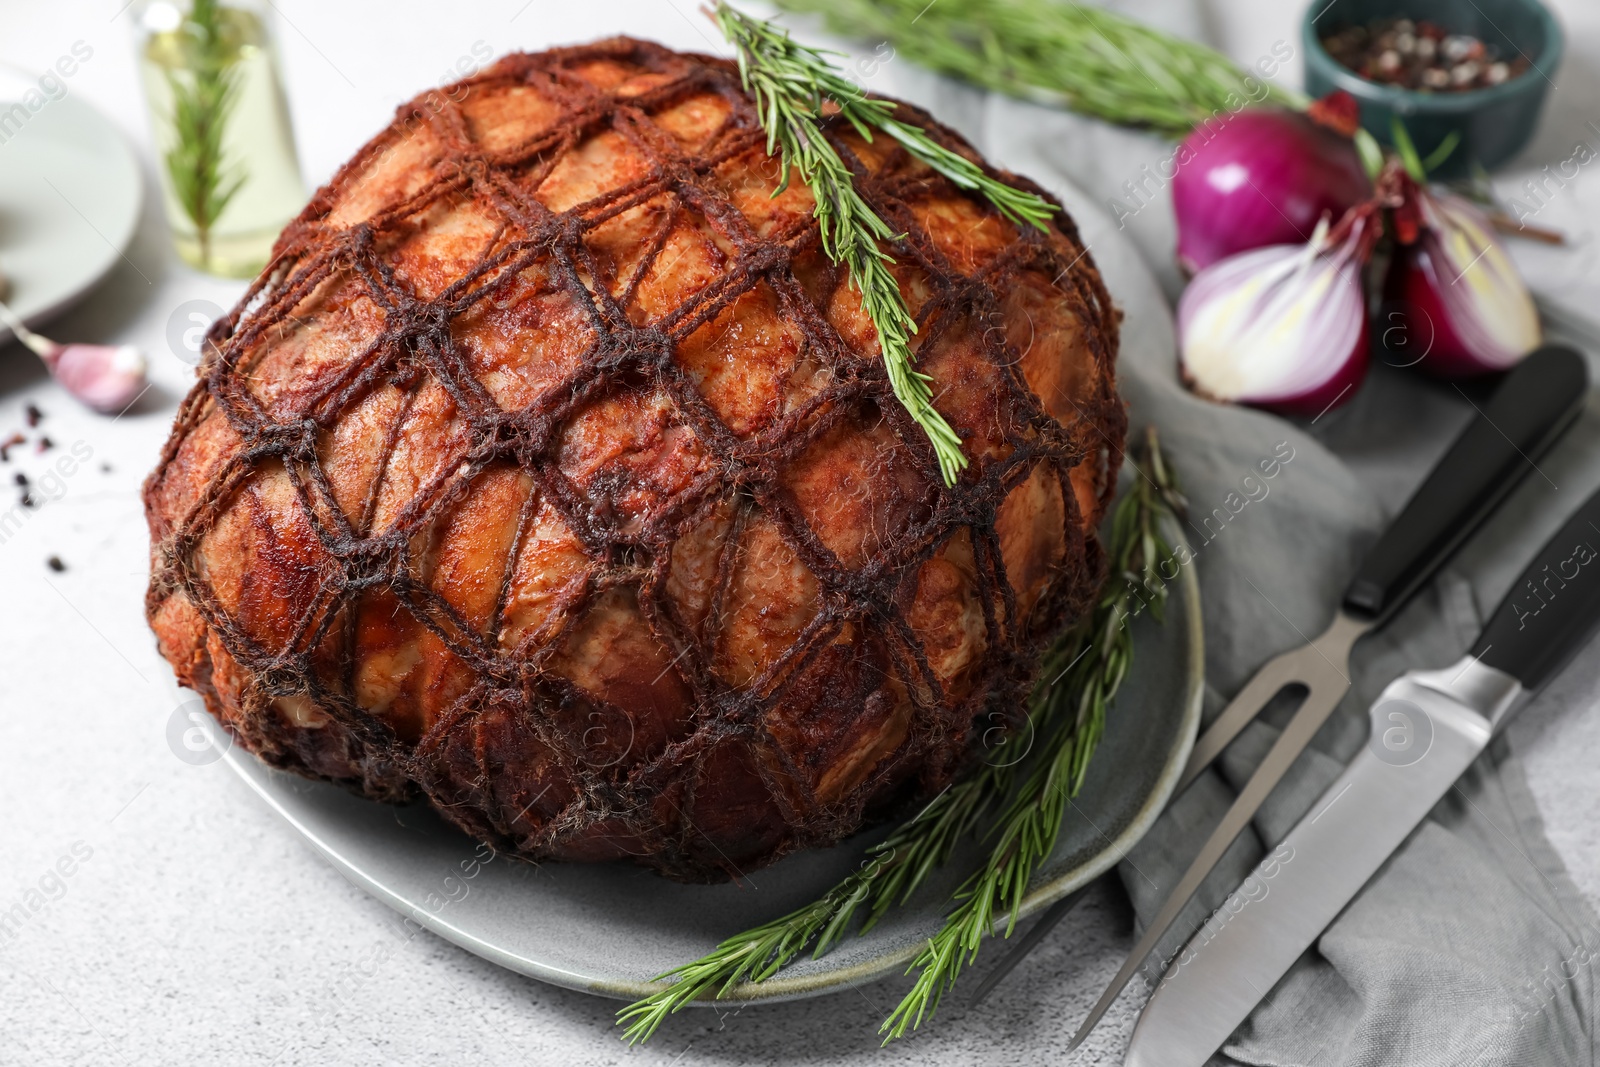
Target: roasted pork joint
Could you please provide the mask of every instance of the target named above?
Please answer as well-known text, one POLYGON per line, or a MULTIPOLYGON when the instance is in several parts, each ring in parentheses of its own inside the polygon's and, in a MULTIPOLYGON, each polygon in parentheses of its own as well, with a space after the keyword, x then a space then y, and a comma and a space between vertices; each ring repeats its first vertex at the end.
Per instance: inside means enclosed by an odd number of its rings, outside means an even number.
MULTIPOLYGON (((835 842, 896 802, 937 790, 968 766, 996 722, 1016 723, 1044 646, 1086 609, 1104 570, 1094 531, 1110 495, 1126 423, 1113 383, 1117 314, 1069 218, 1024 232, 881 138, 830 128, 866 199, 900 232, 893 270, 919 325, 914 347, 972 466, 945 488, 926 439, 893 397, 857 293, 819 248, 810 195, 798 179, 774 197, 782 176, 732 64, 628 39, 505 58, 467 81, 417 98, 343 168, 280 237, 271 266, 211 335, 204 364, 144 495, 153 545, 147 611, 165 658, 245 746, 266 762, 392 802, 420 796, 466 832, 525 858, 634 859, 681 880, 734 877, 797 848, 835 842)), ((904 104, 898 113, 976 161, 965 141, 904 104)))

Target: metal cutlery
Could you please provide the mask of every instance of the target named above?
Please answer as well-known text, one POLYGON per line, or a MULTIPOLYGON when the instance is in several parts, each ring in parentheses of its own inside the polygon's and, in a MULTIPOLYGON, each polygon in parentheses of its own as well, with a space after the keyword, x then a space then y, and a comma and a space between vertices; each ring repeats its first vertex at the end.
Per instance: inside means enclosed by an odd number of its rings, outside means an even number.
MULTIPOLYGON (((1349 688, 1348 657, 1355 640, 1386 622, 1442 565, 1532 468, 1535 461, 1575 420, 1587 390, 1588 376, 1583 358, 1569 347, 1547 346, 1530 355, 1509 374, 1369 552, 1349 586, 1330 627, 1312 642, 1267 661, 1198 739, 1176 787, 1183 791, 1281 690, 1295 684, 1309 689, 1297 714, 1196 859, 1073 1042, 1079 1044, 1133 974, 1196 889, 1349 688)), ((977 1005, 1082 897, 1081 891, 1053 904, 975 991, 972 1003, 977 1005)))
POLYGON ((1265 891, 1251 893, 1239 907, 1224 906, 1171 963, 1135 1027, 1126 1062, 1131 1067, 1200 1067, 1255 1007, 1483 751, 1496 731, 1592 637, 1600 621, 1600 492, 1574 514, 1523 571, 1466 658, 1443 670, 1413 670, 1388 685, 1370 708, 1371 736, 1367 744, 1254 875, 1265 891))
POLYGON ((1274 658, 1256 673, 1196 744, 1179 786, 1189 783, 1285 687, 1299 684, 1308 690, 1303 702, 1189 867, 1076 1034, 1068 1050, 1081 1043, 1164 936, 1198 888, 1338 704, 1351 684, 1348 674, 1349 653, 1357 639, 1389 619, 1456 550, 1532 468, 1536 459, 1574 422, 1588 391, 1587 367, 1581 355, 1565 346, 1544 346, 1517 364, 1363 560, 1327 630, 1307 645, 1274 658))

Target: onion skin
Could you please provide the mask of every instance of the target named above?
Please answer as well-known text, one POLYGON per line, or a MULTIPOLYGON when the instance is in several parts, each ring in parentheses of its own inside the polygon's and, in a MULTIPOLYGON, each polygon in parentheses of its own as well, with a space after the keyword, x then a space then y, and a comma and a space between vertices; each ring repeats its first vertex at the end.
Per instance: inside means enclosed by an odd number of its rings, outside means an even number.
POLYGON ((1472 355, 1453 327, 1450 313, 1446 311, 1440 294, 1441 288, 1434 259, 1420 242, 1408 247, 1397 247, 1385 283, 1385 303, 1395 317, 1392 329, 1403 330, 1406 337, 1420 339, 1427 351, 1416 363, 1407 364, 1442 378, 1455 379, 1472 377, 1490 371, 1472 355))
POLYGON ((1461 198, 1418 190, 1425 227, 1412 244, 1396 246, 1383 293, 1398 327, 1425 346, 1425 354, 1415 363, 1418 369, 1443 379, 1459 379, 1507 371, 1540 344, 1541 334, 1536 307, 1485 217, 1476 207, 1461 198))
POLYGON ((1373 189, 1353 142, 1299 112, 1277 107, 1251 108, 1201 124, 1184 139, 1176 154, 1172 191, 1178 231, 1177 253, 1180 266, 1192 273, 1236 253, 1270 245, 1305 242, 1325 214, 1338 221, 1348 209, 1372 197, 1373 189))

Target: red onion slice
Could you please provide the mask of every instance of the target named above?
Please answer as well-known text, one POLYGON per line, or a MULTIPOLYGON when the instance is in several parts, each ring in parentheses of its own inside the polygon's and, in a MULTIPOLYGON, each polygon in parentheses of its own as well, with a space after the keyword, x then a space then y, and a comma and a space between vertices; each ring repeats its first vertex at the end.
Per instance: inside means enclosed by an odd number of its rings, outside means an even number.
POLYGON ((1274 246, 1234 255, 1200 272, 1178 302, 1182 374, 1197 392, 1214 399, 1299 414, 1320 412, 1350 394, 1365 372, 1369 359, 1362 275, 1364 221, 1336 248, 1327 248, 1327 224, 1320 224, 1311 244, 1274 246))
POLYGON ((1423 227, 1415 243, 1397 248, 1385 285, 1385 295, 1411 336, 1433 339, 1418 366, 1443 378, 1457 378, 1501 371, 1513 366, 1541 343, 1541 326, 1532 297, 1485 216, 1471 203, 1459 197, 1417 189, 1423 227))

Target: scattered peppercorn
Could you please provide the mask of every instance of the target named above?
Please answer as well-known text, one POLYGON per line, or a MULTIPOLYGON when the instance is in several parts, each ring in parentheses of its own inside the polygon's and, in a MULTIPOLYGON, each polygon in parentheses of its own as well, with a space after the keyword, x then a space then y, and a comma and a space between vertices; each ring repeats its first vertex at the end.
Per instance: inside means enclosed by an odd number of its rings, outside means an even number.
POLYGON ((66 566, 59 556, 51 555, 46 561, 49 568, 53 571, 59 573, 63 572, 67 569, 66 566))
POLYGON ((29 480, 25 474, 21 472, 17 472, 14 476, 15 483, 20 487, 26 488, 29 484, 29 480))
POLYGON ((0 462, 10 462, 10 457, 9 452, 11 448, 26 442, 26 438, 20 433, 14 432, 0 444, 0 462))
POLYGON ((30 402, 25 406, 25 416, 27 424, 30 428, 37 427, 39 423, 44 417, 43 413, 35 404, 30 402))
POLYGON ((1345 26, 1322 36, 1322 45, 1335 60, 1367 80, 1427 93, 1465 91, 1499 85, 1530 70, 1531 63, 1521 55, 1504 62, 1486 42, 1469 34, 1450 34, 1434 22, 1423 20, 1382 18, 1360 26, 1345 26))
POLYGON ((53 443, 48 436, 41 435, 36 445, 36 453, 42 453, 53 447, 53 443))

